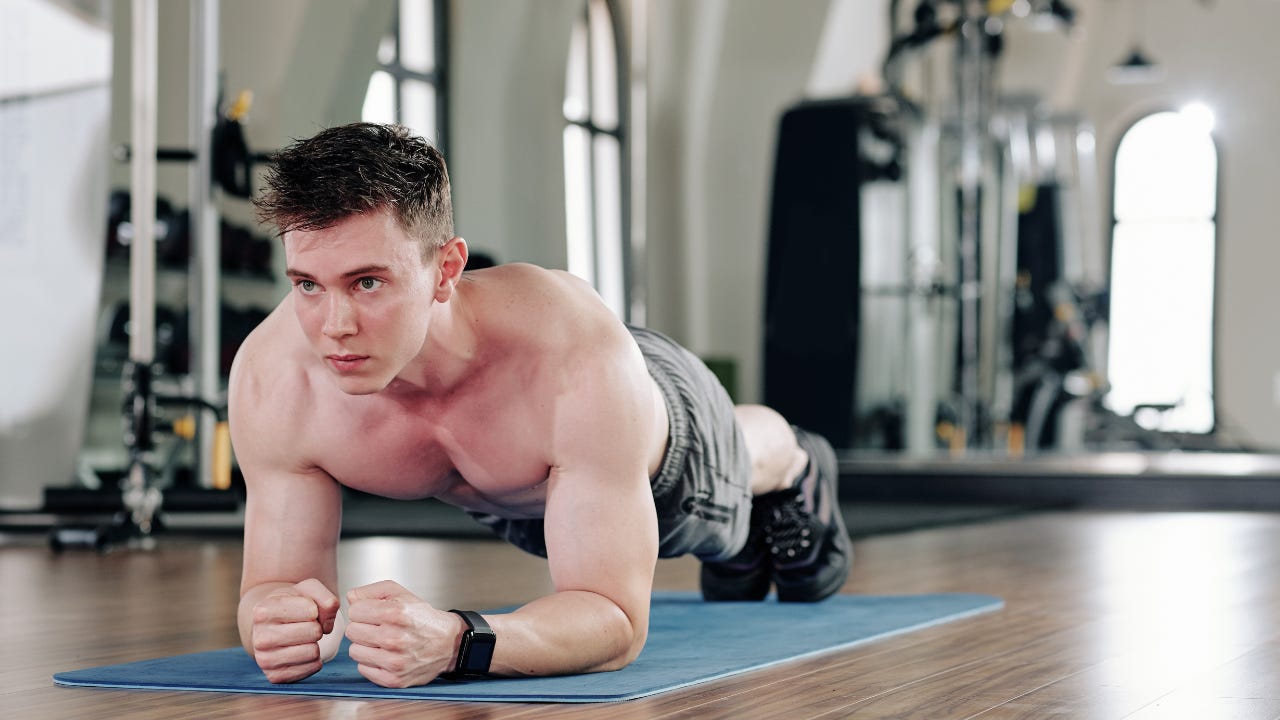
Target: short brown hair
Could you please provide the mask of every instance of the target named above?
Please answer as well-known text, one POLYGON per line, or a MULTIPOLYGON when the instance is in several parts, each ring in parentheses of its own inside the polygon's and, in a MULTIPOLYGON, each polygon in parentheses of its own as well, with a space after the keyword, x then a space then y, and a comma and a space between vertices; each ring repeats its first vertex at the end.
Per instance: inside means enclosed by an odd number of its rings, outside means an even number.
POLYGON ((333 226, 347 217, 388 208, 406 234, 422 243, 425 259, 454 236, 450 187, 445 161, 439 151, 424 139, 399 126, 368 123, 354 123, 323 130, 310 138, 299 140, 275 154, 265 179, 266 191, 254 201, 260 221, 278 226, 280 234, 295 230, 319 230, 333 226))

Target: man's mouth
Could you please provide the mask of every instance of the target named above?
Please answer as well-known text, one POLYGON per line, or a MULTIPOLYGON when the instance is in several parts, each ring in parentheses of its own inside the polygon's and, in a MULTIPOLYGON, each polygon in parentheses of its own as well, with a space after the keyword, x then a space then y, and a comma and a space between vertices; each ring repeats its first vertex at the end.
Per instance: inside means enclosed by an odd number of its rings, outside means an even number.
POLYGON ((345 372, 357 369, 369 357, 364 355, 344 354, 331 354, 326 356, 326 359, 334 369, 340 372, 345 372))

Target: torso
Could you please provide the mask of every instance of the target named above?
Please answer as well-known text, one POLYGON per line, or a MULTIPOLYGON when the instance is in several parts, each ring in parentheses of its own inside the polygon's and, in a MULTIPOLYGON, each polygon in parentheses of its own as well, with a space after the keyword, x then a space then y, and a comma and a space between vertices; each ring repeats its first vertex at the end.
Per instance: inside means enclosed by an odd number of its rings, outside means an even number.
MULTIPOLYGON (((400 500, 433 497, 468 509, 510 517, 539 517, 546 502, 546 482, 554 461, 549 416, 564 389, 567 366, 590 361, 634 365, 639 356, 611 357, 598 332, 583 332, 565 324, 583 319, 580 313, 546 312, 511 294, 536 293, 566 294, 549 301, 592 303, 590 296, 576 297, 572 284, 527 266, 504 266, 476 273, 461 288, 476 312, 480 352, 466 378, 444 395, 382 393, 349 396, 337 388, 325 366, 311 352, 295 321, 288 297, 245 343, 267 344, 255 351, 282 359, 258 364, 257 386, 265 392, 259 401, 283 403, 281 415, 292 424, 278 439, 289 444, 296 472, 322 471, 346 487, 400 500)), ((650 476, 658 469, 666 443, 667 414, 660 392, 645 373, 654 408, 653 431, 647 450, 650 476)), ((602 322, 591 310, 589 322, 602 322)))

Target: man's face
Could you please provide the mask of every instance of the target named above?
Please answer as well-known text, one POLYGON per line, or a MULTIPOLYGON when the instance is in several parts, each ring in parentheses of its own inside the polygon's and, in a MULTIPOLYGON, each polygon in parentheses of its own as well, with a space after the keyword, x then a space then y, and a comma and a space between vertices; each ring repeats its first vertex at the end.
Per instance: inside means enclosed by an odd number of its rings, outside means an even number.
POLYGON ((345 393, 358 395, 380 392, 417 356, 426 338, 434 285, 439 273, 422 261, 421 247, 400 228, 389 211, 377 211, 350 217, 327 229, 312 231, 291 231, 284 236, 287 273, 293 284, 295 314, 308 341, 345 393))

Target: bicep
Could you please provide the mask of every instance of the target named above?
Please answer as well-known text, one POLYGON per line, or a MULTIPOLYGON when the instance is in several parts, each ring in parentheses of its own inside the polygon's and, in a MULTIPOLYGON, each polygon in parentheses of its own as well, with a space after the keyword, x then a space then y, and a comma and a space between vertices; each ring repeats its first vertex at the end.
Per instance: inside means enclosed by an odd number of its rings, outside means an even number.
POLYGON ((545 517, 545 532, 550 570, 555 589, 589 591, 609 597, 625 609, 639 601, 648 602, 658 547, 656 516, 651 489, 643 473, 610 478, 580 477, 563 473, 552 480, 545 517))
POLYGON ((624 364, 580 386, 577 397, 568 398, 570 410, 557 413, 557 447, 548 488, 545 529, 550 570, 557 590, 584 590, 608 596, 634 620, 646 620, 657 556, 658 532, 653 498, 647 470, 654 412, 647 375, 642 364, 628 372, 624 364))

